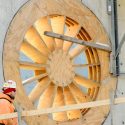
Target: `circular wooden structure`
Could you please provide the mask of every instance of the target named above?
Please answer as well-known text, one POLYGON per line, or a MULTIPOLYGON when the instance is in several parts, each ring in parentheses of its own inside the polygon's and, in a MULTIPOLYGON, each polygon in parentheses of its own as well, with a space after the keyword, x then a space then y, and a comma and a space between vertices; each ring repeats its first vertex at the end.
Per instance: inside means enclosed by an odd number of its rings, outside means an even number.
MULTIPOLYGON (((57 33, 62 34, 84 40, 89 42, 98 41, 102 43, 110 45, 109 40, 105 31, 101 24, 95 15, 87 8, 83 5, 77 0, 63 0, 59 1, 53 0, 31 0, 22 7, 18 12, 14 18, 11 23, 5 39, 3 58, 5 80, 12 79, 17 82, 17 96, 16 101, 21 105, 22 109, 27 110, 38 108, 38 109, 68 105, 92 101, 96 99, 104 99, 108 98, 110 89, 115 88, 116 82, 116 78, 112 78, 109 73, 109 53, 107 52, 79 45, 75 45, 70 42, 52 38, 44 35, 44 31, 51 31, 57 33), (21 69, 27 70, 31 70, 34 72, 34 76, 30 78, 23 80, 22 79, 20 71, 21 69), (34 81, 38 81, 27 96, 25 89, 25 84, 29 84, 34 81), (32 61, 24 61, 20 60, 20 53, 22 53, 32 61), (83 61, 78 64, 74 63, 76 58, 86 58, 87 62, 83 61), (80 69, 84 70, 85 67, 86 76, 85 76, 76 72, 76 69, 80 69), (38 103, 35 108, 35 104, 36 100, 38 103), (84 56, 79 57, 80 54, 83 54, 84 56)), ((95 125, 99 125, 102 123, 109 111, 108 106, 103 106, 103 107, 88 109, 83 109, 64 112, 55 113, 51 114, 51 117, 45 116, 27 117, 25 119, 28 125, 48 124, 49 125, 56 124, 56 122, 63 125, 77 124, 81 125, 86 124, 90 125, 95 123, 95 125)))

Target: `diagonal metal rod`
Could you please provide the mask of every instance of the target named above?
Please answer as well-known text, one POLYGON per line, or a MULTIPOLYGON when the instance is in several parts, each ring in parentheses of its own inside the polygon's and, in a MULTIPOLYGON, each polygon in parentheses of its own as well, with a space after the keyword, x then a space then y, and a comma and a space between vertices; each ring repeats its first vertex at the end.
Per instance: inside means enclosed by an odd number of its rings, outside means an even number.
POLYGON ((115 57, 116 59, 119 54, 121 50, 122 46, 125 41, 125 33, 122 38, 120 43, 116 52, 116 53, 115 57))
POLYGON ((78 44, 90 47, 99 49, 105 51, 111 52, 111 48, 106 44, 98 43, 90 42, 82 40, 81 40, 71 37, 60 34, 59 34, 52 32, 46 31, 45 30, 44 35, 51 37, 60 39, 64 40, 78 44))

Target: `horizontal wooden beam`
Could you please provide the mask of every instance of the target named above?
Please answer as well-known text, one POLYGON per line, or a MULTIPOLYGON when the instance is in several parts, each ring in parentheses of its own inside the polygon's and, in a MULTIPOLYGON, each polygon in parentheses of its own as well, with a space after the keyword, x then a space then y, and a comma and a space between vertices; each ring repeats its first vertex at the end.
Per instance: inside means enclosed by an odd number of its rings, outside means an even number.
POLYGON ((64 40, 78 44, 90 47, 95 48, 106 51, 111 52, 111 47, 110 49, 109 45, 100 43, 90 42, 82 40, 68 36, 67 36, 60 34, 55 33, 47 31, 46 32, 45 30, 44 35, 51 37, 60 39, 64 40))
MULTIPOLYGON (((106 99, 108 100, 103 100, 90 102, 78 104, 69 105, 65 106, 50 108, 37 110, 23 111, 22 111, 21 115, 22 117, 27 116, 32 116, 45 114, 52 113, 67 111, 79 109, 88 108, 97 107, 99 106, 110 105, 111 103, 110 99, 106 99)), ((0 115, 0 120, 5 119, 13 118, 18 117, 18 113, 16 111, 15 113, 5 114, 0 115)), ((114 100, 114 104, 116 104, 125 103, 125 97, 120 97, 122 98, 115 98, 114 100)))

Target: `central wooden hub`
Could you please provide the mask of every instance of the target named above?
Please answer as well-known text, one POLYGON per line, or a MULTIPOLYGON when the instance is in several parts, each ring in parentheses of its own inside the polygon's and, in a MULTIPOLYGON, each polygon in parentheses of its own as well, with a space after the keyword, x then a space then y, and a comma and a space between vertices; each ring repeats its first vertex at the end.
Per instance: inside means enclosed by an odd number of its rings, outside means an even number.
POLYGON ((65 52, 62 50, 56 50, 52 52, 49 57, 47 63, 47 72, 49 75, 49 77, 54 83, 55 84, 59 86, 66 86, 70 84, 72 82, 75 75, 72 64, 72 61, 70 60, 70 56, 65 52))

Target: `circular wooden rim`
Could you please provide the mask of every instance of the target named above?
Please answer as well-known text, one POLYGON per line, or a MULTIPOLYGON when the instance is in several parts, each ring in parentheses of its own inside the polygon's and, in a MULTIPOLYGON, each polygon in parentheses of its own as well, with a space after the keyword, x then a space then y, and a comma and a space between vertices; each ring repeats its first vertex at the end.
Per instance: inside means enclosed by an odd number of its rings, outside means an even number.
MULTIPOLYGON (((72 4, 70 0, 63 0, 60 2, 55 1, 57 0, 50 1, 52 0, 30 0, 26 5, 22 7, 16 15, 11 23, 5 39, 4 49, 3 56, 3 60, 4 72, 5 80, 9 79, 16 80, 18 89, 17 94, 17 102, 19 102, 24 109, 34 109, 34 107, 27 97, 22 84, 20 77, 18 58, 19 58, 19 51, 25 34, 29 27, 33 25, 35 21, 42 17, 49 15, 57 14, 58 15, 64 15, 67 17, 69 17, 79 23, 89 34, 92 39, 92 41, 98 41, 109 45, 109 40, 105 31, 101 24, 92 12, 78 1, 74 0, 72 2, 72 4), (17 31, 18 28, 18 33, 17 31)), ((99 74, 91 76, 94 80, 95 78, 101 81, 102 84, 104 80, 108 78, 108 82, 110 82, 111 83, 105 86, 109 89, 105 89, 104 85, 102 85, 99 93, 98 98, 100 99, 104 99, 108 97, 109 91, 112 87, 115 87, 115 84, 112 85, 112 81, 114 83, 117 79, 111 78, 110 79, 109 68, 109 53, 102 51, 89 48, 86 50, 86 54, 88 54, 88 57, 92 57, 95 62, 99 60, 95 57, 98 57, 95 55, 98 55, 100 61, 101 67, 101 79, 99 75, 99 74), (102 95, 103 90, 103 88, 106 93, 106 96, 102 95), (105 62, 103 61, 105 58, 105 62)), ((100 117, 100 119, 97 124, 100 124, 105 118, 109 110, 105 110, 103 115, 101 111, 108 107, 106 105, 105 107, 101 108, 103 107, 98 108, 98 113, 93 116, 90 114, 96 112, 94 111, 96 110, 92 109, 84 116, 86 120, 86 123, 92 119, 98 119, 98 117, 100 117), (100 112, 100 116, 98 116, 100 112)), ((99 72, 100 70, 98 66, 93 68, 89 68, 89 72, 93 72, 94 75, 96 70, 99 72)), ((95 96, 97 92, 91 89, 89 91, 90 93, 96 93, 94 94, 95 96)), ((27 118, 27 124, 31 124, 30 118, 27 118)), ((41 117, 37 119, 38 123, 40 121, 38 120, 43 118, 41 117)), ((93 61, 88 58, 89 62, 93 61)), ((45 117, 46 119, 45 123, 46 122, 48 122, 47 118, 45 117)), ((35 125, 37 123, 31 122, 35 125)), ((62 124, 64 123, 59 123, 62 124)))

